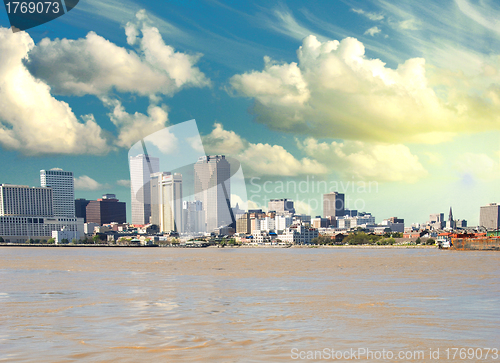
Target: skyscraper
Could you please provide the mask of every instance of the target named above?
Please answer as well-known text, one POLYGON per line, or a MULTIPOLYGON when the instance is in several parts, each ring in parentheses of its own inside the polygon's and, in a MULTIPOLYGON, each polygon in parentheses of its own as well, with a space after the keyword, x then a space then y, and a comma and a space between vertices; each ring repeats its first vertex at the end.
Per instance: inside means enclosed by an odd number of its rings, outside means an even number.
MULTIPOLYGON (((223 154, 214 156, 208 156, 200 157, 194 167, 194 185, 195 199, 201 201, 205 214, 206 228, 207 232, 211 232, 216 228, 227 225, 232 225, 234 221, 230 204, 230 197, 231 193, 230 186, 230 165, 223 154)), ((234 229, 237 226, 233 225, 234 229)))
POLYGON ((131 156, 129 160, 131 180, 131 211, 132 219, 130 223, 142 225, 150 223, 151 209, 151 203, 150 174, 159 172, 159 158, 141 154, 137 156, 131 156))
POLYGON ((165 232, 174 231, 181 232, 182 228, 182 175, 177 173, 173 175, 169 172, 159 172, 151 174, 151 223, 155 224, 159 226, 160 231, 165 232))
POLYGON ((40 170, 40 181, 42 187, 52 187, 53 207, 54 216, 61 217, 75 218, 74 183, 73 172, 63 170, 58 168, 56 168, 49 170, 40 170))
POLYGON ((323 195, 323 215, 325 218, 332 217, 337 217, 344 216, 344 194, 336 192, 332 192, 323 195))
POLYGON ((488 206, 484 206, 480 207, 480 226, 484 227, 489 230, 496 230, 500 228, 500 205, 491 202, 488 206))

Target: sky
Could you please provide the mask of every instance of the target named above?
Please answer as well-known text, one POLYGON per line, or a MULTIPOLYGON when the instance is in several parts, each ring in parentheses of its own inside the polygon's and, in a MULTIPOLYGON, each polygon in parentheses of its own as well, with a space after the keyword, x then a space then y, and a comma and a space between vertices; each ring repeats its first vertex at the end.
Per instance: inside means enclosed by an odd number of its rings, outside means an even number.
POLYGON ((336 191, 346 193, 346 207, 372 213, 378 221, 394 216, 405 219, 406 224, 426 222, 432 213, 446 213, 453 207, 453 217, 468 220, 469 225, 478 225, 480 206, 500 201, 500 22, 500 3, 486 0, 402 1, 255 1, 175 0, 159 2, 81 0, 71 12, 50 22, 22 32, 12 33, 6 11, 0 9, 0 183, 39 186, 39 169, 60 168, 74 172, 76 198, 95 199, 108 192, 130 205, 129 149, 144 136, 195 118, 206 154, 228 154, 240 161, 247 188, 246 195, 235 193, 231 201, 245 208, 266 207, 269 198, 291 198, 300 214, 322 215, 322 193, 336 191))

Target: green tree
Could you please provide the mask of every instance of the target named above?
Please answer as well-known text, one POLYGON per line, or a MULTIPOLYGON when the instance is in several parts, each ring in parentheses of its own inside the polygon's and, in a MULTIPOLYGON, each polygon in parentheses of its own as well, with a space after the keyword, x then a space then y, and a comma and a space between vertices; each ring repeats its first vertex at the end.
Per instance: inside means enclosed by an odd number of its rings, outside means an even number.
POLYGON ((51 237, 51 238, 48 239, 47 243, 50 244, 54 244, 55 243, 55 239, 51 237))
POLYGON ((78 239, 74 238, 71 240, 71 244, 77 244, 77 240, 78 239))
POLYGON ((0 243, 1 243, 5 242, 3 237, 0 237, 0 243))
POLYGON ((421 244, 421 239, 422 238, 418 237, 415 242, 417 244, 421 244))
POLYGON ((31 238, 30 238, 26 240, 26 243, 29 244, 33 244, 34 242, 35 241, 31 238))
POLYGON ((101 238, 97 235, 96 235, 92 237, 92 240, 94 244, 99 243, 100 239, 101 238))
POLYGON ((432 238, 428 238, 430 239, 427 239, 426 244, 429 245, 433 245, 437 242, 432 238))
POLYGON ((61 240, 61 244, 68 244, 69 242, 69 240, 65 238, 61 240))

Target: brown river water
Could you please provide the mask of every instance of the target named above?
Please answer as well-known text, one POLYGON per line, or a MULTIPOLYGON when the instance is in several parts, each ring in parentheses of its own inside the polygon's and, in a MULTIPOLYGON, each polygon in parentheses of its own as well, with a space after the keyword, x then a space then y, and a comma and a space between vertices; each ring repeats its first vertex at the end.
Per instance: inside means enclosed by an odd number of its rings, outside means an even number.
POLYGON ((0 248, 0 362, 233 362, 352 361, 432 362, 436 360, 451 362, 500 361, 493 351, 485 358, 485 349, 500 349, 500 253, 447 251, 432 249, 327 249, 291 248, 287 249, 243 248, 224 249, 132 248, 10 248, 0 248), (343 352, 364 349, 372 352, 391 351, 395 357, 359 356, 328 357, 324 352, 332 349, 343 352), (473 349, 473 354, 465 359, 452 355, 451 348, 473 349), (416 351, 423 351, 426 356, 416 356, 416 351), (407 354, 404 359, 397 352, 407 354))

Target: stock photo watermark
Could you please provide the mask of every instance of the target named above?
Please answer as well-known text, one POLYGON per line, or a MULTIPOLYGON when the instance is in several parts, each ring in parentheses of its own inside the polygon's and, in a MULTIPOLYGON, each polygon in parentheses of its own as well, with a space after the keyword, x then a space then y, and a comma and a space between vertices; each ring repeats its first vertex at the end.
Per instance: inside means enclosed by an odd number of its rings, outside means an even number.
POLYGON ((290 354, 291 359, 296 360, 368 360, 372 361, 377 360, 406 360, 410 361, 421 360, 467 360, 477 361, 484 360, 500 360, 499 350, 496 348, 482 348, 478 347, 474 348, 456 347, 443 349, 437 348, 433 348, 417 350, 405 350, 395 351, 384 349, 373 349, 362 347, 358 348, 353 348, 342 350, 336 350, 333 348, 326 348, 319 350, 301 350, 297 348, 292 348, 290 354))

